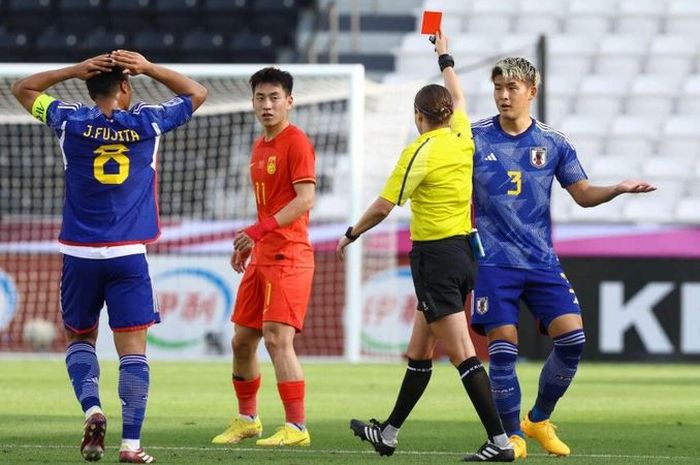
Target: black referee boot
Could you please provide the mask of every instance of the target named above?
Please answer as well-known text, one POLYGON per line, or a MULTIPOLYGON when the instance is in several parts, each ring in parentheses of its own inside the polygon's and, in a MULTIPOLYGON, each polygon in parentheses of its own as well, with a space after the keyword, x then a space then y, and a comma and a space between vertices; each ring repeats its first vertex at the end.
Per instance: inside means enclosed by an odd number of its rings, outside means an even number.
POLYGON ((371 443, 377 453, 381 456, 390 456, 394 453, 396 446, 387 444, 381 436, 381 423, 375 419, 371 419, 369 424, 364 423, 356 419, 352 419, 350 423, 350 427, 353 431, 355 436, 360 437, 363 441, 367 441, 371 443))
POLYGON ((510 447, 506 448, 502 448, 490 442, 487 442, 479 448, 476 453, 465 455, 462 460, 465 462, 513 462, 515 458, 514 450, 510 447))

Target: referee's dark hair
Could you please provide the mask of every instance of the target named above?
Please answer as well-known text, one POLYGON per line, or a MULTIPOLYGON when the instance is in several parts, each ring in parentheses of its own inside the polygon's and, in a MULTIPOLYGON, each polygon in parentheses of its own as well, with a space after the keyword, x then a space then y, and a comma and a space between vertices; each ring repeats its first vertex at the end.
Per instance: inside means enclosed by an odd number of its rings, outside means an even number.
POLYGON ((430 123, 434 125, 443 124, 449 121, 453 113, 453 103, 451 95, 447 88, 443 86, 435 84, 431 84, 425 86, 419 90, 415 97, 414 104, 415 110, 423 114, 430 123))
POLYGON ((110 72, 102 72, 86 80, 87 87, 90 97, 94 100, 98 97, 108 97, 114 94, 115 90, 119 86, 121 82, 128 80, 129 77, 127 73, 124 73, 124 68, 115 65, 110 72))
POLYGON ((287 95, 291 95, 293 87, 293 76, 288 72, 275 67, 268 67, 261 69, 252 75, 249 80, 253 94, 257 86, 262 83, 277 84, 281 86, 287 95))

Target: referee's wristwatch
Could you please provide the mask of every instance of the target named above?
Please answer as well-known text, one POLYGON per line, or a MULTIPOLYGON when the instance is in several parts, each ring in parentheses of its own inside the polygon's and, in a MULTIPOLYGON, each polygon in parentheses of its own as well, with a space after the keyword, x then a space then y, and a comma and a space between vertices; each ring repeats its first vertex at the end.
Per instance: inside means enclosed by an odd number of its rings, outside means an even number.
POLYGON ((346 231, 345 233, 345 237, 351 241, 352 243, 360 237, 360 234, 354 235, 353 232, 353 226, 349 226, 346 231))

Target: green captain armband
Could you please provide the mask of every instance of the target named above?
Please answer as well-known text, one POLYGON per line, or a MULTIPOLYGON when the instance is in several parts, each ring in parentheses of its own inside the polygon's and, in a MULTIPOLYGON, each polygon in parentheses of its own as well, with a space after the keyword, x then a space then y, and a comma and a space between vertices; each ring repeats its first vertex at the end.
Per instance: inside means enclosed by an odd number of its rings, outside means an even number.
POLYGON ((41 93, 36 99, 33 104, 31 114, 40 121, 46 124, 47 112, 49 107, 52 102, 56 100, 55 98, 48 95, 41 93))

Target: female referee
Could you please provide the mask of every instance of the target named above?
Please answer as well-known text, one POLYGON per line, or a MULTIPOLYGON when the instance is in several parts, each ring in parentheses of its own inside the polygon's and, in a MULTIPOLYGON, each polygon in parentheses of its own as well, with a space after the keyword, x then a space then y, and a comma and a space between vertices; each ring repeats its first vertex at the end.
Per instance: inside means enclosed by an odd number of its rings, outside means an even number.
POLYGON ((423 87, 416 95, 414 102, 414 119, 420 136, 404 149, 381 194, 339 241, 336 251, 339 260, 344 258, 344 249, 362 234, 378 224, 387 217, 395 205, 402 205, 410 198, 412 214, 410 230, 413 247, 410 253, 411 272, 418 301, 418 310, 407 351, 408 367, 393 410, 385 423, 372 419, 369 424, 353 419, 349 425, 356 436, 371 443, 380 455, 392 455, 396 447, 399 430, 426 388, 431 375, 433 351, 438 340, 455 367, 488 435, 488 440, 476 453, 465 456, 463 461, 514 461, 513 450, 504 431, 492 397, 489 379, 476 353, 469 335, 464 305, 466 297, 473 290, 476 270, 474 254, 470 245, 472 180, 474 146, 464 97, 454 68, 454 61, 448 53, 447 37, 439 30, 435 38, 435 48, 445 87, 434 84, 423 87))

